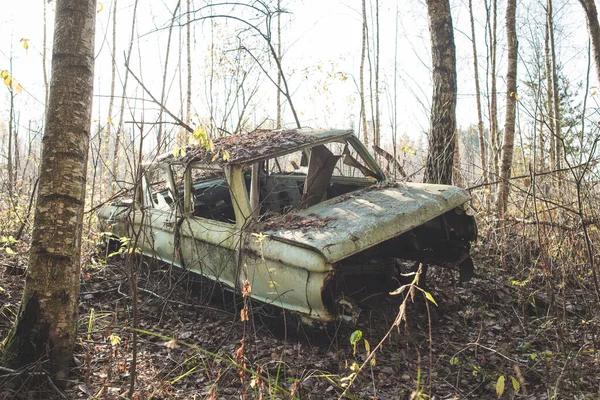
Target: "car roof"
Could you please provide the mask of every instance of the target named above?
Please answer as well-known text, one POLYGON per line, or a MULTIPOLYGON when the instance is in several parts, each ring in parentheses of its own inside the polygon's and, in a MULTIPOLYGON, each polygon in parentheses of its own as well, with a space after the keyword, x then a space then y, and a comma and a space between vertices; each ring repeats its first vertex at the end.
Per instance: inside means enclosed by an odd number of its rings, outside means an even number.
POLYGON ((325 130, 327 131, 299 130, 259 130, 245 134, 225 136, 215 139, 206 146, 196 144, 185 147, 184 151, 176 151, 159 156, 156 161, 149 164, 200 163, 209 166, 219 167, 226 164, 234 165, 255 163, 264 159, 281 156, 313 146, 334 141, 340 141, 354 134, 352 130, 325 130))

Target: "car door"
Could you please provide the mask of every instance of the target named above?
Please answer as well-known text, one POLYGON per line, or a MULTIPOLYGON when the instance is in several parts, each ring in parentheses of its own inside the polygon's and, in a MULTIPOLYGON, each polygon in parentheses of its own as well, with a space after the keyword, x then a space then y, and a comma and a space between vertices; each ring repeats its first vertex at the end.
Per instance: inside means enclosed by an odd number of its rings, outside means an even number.
POLYGON ((143 179, 144 201, 144 210, 142 226, 146 237, 143 250, 145 254, 166 263, 180 264, 179 252, 176 235, 178 219, 181 215, 181 197, 176 190, 170 166, 166 165, 158 165, 145 170, 143 179))
POLYGON ((186 190, 185 195, 188 199, 185 212, 180 225, 180 233, 181 247, 185 268, 208 278, 213 281, 231 288, 236 288, 238 264, 238 251, 240 247, 241 232, 236 225, 234 207, 227 181, 222 171, 207 170, 205 166, 191 165, 186 172, 186 190))

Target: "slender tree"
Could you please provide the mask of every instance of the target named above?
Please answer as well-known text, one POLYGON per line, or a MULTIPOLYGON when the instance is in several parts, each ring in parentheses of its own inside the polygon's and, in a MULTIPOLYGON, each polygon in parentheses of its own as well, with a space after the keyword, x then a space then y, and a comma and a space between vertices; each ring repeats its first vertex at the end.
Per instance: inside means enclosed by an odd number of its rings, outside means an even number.
POLYGON ((79 303, 80 252, 89 138, 91 118, 94 68, 94 38, 96 7, 96 0, 57 0, 50 91, 44 135, 40 177, 26 282, 22 301, 15 325, 8 338, 4 350, 4 358, 10 366, 19 367, 47 358, 49 368, 54 378, 61 382, 68 376, 73 356, 79 303))
POLYGON ((374 129, 374 144, 379 147, 380 143, 380 113, 379 90, 380 79, 379 77, 380 55, 380 31, 379 10, 380 12, 379 0, 375 0, 375 106, 374 129))
POLYGON ((489 46, 488 50, 489 58, 489 69, 488 73, 490 86, 489 91, 490 102, 489 103, 490 129, 490 144, 489 161, 490 165, 489 174, 493 174, 494 178, 489 180, 495 180, 498 176, 498 154, 499 142, 497 108, 496 61, 497 39, 497 0, 491 0, 489 3, 485 0, 487 21, 489 46))
MULTIPOLYGON (((186 54, 187 74, 186 97, 186 110, 185 121, 188 126, 190 126, 191 114, 191 107, 192 85, 192 67, 191 44, 191 26, 190 22, 191 16, 191 4, 190 0, 187 0, 186 3, 187 19, 186 30, 186 54)), ((181 145, 187 145, 189 142, 189 134, 185 133, 181 145)))
POLYGON ((112 25, 112 40, 111 59, 111 80, 109 104, 106 126, 106 133, 104 141, 104 158, 103 165, 107 165, 106 170, 108 170, 108 164, 110 148, 111 131, 114 125, 113 117, 115 93, 116 77, 116 62, 117 24, 117 6, 118 2, 117 0, 113 0, 112 25))
POLYGON ((502 217, 507 207, 509 188, 509 181, 512 166, 514 145, 516 103, 518 99, 517 88, 517 65, 518 43, 516 33, 516 0, 508 0, 506 8, 506 27, 508 51, 508 60, 506 80, 507 85, 506 100, 506 112, 504 130, 504 134, 500 172, 500 179, 499 188, 496 201, 496 212, 498 217, 502 217))
MULTIPOLYGON (((554 103, 552 76, 552 60, 550 46, 550 32, 551 28, 549 24, 549 18, 546 18, 545 29, 545 63, 546 85, 546 112, 543 119, 545 125, 547 125, 548 131, 548 137, 550 145, 549 151, 550 159, 550 169, 556 169, 556 150, 554 136, 554 125, 552 119, 553 119, 554 103)), ((543 138, 543 132, 541 134, 543 138)))
POLYGON ((367 42, 367 25, 366 4, 366 0, 362 0, 362 15, 363 19, 362 24, 362 35, 361 58, 360 68, 359 75, 360 95, 361 111, 361 118, 363 133, 363 141, 366 147, 368 143, 367 122, 366 115, 365 96, 364 81, 364 69, 366 52, 367 42))
POLYGON ((433 72, 433 93, 429 135, 429 147, 424 178, 425 182, 434 183, 451 184, 454 149, 454 140, 456 128, 456 113, 455 115, 457 85, 455 47, 453 33, 453 28, 449 0, 427 0, 428 16, 431 39, 431 45, 433 72))
POLYGON ((469 0, 469 8, 472 42, 473 60, 474 70, 475 90, 477 110, 478 123, 477 127, 478 131, 480 150, 480 156, 482 171, 483 183, 487 184, 488 180, 486 154, 486 149, 482 114, 481 99, 479 80, 478 58, 477 51, 475 29, 475 23, 472 2, 472 0, 469 0))
MULTIPOLYGON (((276 115, 276 129, 281 129, 282 125, 281 116, 281 92, 279 89, 281 86, 282 71, 278 69, 277 74, 277 87, 276 100, 277 106, 276 115)), ((280 0, 278 0, 277 3, 277 57, 281 63, 282 52, 281 47, 281 4, 280 0)))
MULTIPOLYGON (((162 82, 161 96, 160 99, 161 104, 165 104, 166 100, 166 90, 168 67, 169 62, 171 45, 172 33, 177 15, 181 2, 180 0, 179 0, 176 5, 174 10, 172 14, 171 23, 169 27, 166 52, 162 82)), ((163 146, 166 146, 166 141, 164 137, 164 127, 162 122, 163 112, 163 108, 161 108, 159 112, 158 122, 157 145, 156 151, 159 155, 163 150, 163 146)))
POLYGON ((128 49, 126 56, 125 63, 126 67, 121 100, 121 104, 119 112, 119 120, 116 128, 115 139, 112 163, 112 174, 113 184, 112 189, 114 193, 117 189, 119 159, 120 143, 124 120, 125 102, 126 98, 129 74, 129 63, 133 47, 135 32, 135 28, 137 17, 137 12, 138 0, 135 0, 134 3, 132 19, 132 24, 128 49))

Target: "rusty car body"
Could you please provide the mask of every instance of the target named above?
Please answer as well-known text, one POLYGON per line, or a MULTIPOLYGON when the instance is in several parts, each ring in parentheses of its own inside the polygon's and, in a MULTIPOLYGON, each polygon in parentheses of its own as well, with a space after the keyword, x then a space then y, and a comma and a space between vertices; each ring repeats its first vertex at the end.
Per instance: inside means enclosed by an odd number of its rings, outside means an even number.
POLYGON ((469 246, 476 236, 475 221, 464 209, 471 196, 463 188, 441 185, 390 182, 382 169, 352 131, 333 131, 311 132, 295 131, 264 131, 217 139, 208 146, 190 146, 185 151, 161 156, 144 166, 133 198, 114 201, 99 210, 100 229, 114 238, 137 236, 137 248, 145 255, 199 274, 231 290, 241 291, 246 281, 250 283, 252 298, 292 311, 309 320, 328 321, 352 318, 356 312, 354 295, 363 296, 374 290, 386 292, 398 286, 399 259, 458 267, 462 281, 473 276, 473 266, 469 254, 469 246))

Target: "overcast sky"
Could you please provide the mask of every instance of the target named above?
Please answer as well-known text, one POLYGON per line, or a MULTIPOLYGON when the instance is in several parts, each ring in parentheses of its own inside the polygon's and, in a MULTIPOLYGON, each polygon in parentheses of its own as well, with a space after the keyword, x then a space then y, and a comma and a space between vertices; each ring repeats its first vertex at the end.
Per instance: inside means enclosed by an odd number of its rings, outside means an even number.
MULTIPOLYGON (((285 0, 281 3, 290 12, 283 17, 284 64, 293 92, 293 97, 303 125, 319 128, 345 128, 358 126, 359 104, 357 100, 357 91, 361 44, 361 29, 360 2, 356 0, 285 0), (348 79, 328 78, 328 73, 340 73, 348 79)), ((416 0, 381 0, 381 83, 382 128, 385 140, 389 142, 391 135, 390 105, 393 97, 394 52, 397 45, 397 90, 399 133, 416 137, 428 130, 428 105, 431 98, 429 37, 425 4, 416 0), (396 36, 396 15, 398 15, 398 31, 396 36)), ((44 94, 41 56, 43 31, 42 0, 4 3, 0 21, 0 69, 10 69, 11 55, 13 76, 26 90, 16 97, 21 126, 26 126, 28 119, 41 119, 44 94), (23 37, 28 39, 29 49, 25 50, 20 42, 23 37)), ((137 35, 131 68, 143 79, 145 85, 159 98, 168 31, 162 28, 168 25, 176 0, 159 1, 139 0, 137 35)), ((476 122, 470 30, 466 0, 452 2, 457 52, 458 78, 458 125, 464 128, 476 122)), ((572 82, 585 80, 587 36, 584 16, 577 5, 563 1, 555 5, 560 33, 557 37, 559 59, 567 66, 572 82)), ((110 93, 111 21, 112 0, 104 0, 97 15, 96 72, 94 119, 102 121, 106 120, 107 104, 106 95, 110 93)), ((216 31, 208 29, 206 24, 194 23, 195 39, 193 50, 194 107, 201 120, 209 106, 207 93, 206 66, 211 34, 224 35, 239 28, 232 23, 222 22, 216 31)), ((519 7, 520 59, 526 62, 533 54, 528 39, 536 29, 542 29, 543 17, 539 12, 541 5, 533 1, 519 7)), ((133 0, 118 0, 118 40, 116 54, 121 81, 123 77, 124 53, 128 45, 133 0)), ((258 122, 265 117, 275 118, 275 88, 263 76, 257 95, 253 118, 258 122)), ((177 56, 172 52, 168 75, 168 106, 176 110, 180 107, 179 80, 176 73, 177 56)), ((478 45, 480 54, 480 76, 485 76, 484 14, 480 4, 476 4, 478 45)), ((499 14, 500 60, 498 74, 501 94, 505 67, 504 58, 503 1, 499 14)), ((4 88, 0 97, 0 119, 7 119, 8 98, 4 88)), ((54 1, 48 4, 48 46, 51 46, 54 1)), ((139 88, 130 80, 129 96, 142 96, 139 88)), ((287 126, 295 126, 288 106, 284 115, 287 126)), ((519 78, 524 80, 530 71, 520 65, 519 78)), ((143 118, 151 118, 156 107, 149 107, 143 118)), ((172 45, 176 51, 179 32, 176 28, 172 45)))

